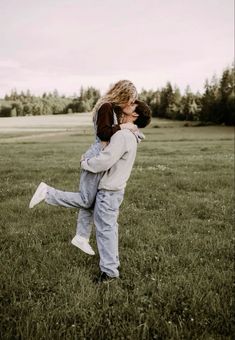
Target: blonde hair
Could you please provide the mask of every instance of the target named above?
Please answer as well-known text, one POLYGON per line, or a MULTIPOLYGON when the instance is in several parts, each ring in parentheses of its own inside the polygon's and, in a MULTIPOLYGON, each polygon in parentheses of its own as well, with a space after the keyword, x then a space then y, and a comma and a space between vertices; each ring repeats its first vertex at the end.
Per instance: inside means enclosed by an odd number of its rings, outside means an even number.
POLYGON ((94 115, 99 109, 103 104, 108 102, 115 105, 122 105, 128 103, 131 98, 134 102, 138 97, 137 89, 136 88, 132 82, 128 80, 121 80, 116 83, 112 85, 105 95, 100 98, 95 105, 92 111, 94 115))

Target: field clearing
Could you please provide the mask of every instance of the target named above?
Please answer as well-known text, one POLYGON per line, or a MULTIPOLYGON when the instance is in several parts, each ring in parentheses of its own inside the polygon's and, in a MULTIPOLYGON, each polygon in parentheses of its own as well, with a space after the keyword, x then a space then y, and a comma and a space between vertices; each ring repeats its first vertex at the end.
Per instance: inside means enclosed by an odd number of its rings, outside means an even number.
POLYGON ((5 141, 9 142, 13 142, 21 140, 31 140, 35 138, 53 137, 56 135, 66 135, 70 132, 78 131, 86 134, 92 131, 92 113, 80 113, 78 114, 55 115, 41 116, 30 116, 20 117, 0 118, 0 143, 5 141))
MULTIPOLYGON (((28 203, 38 183, 42 180, 62 190, 76 190, 79 179, 79 159, 94 139, 90 118, 79 121, 78 115, 71 118, 54 116, 36 123, 36 117, 18 117, 27 118, 20 126, 11 121, 12 126, 0 119, 0 159, 1 185, 0 189, 1 283, 0 339, 150 339, 232 339, 234 335, 233 322, 233 292, 234 264, 233 260, 234 230, 233 202, 234 198, 234 128, 219 126, 199 127, 183 127, 184 123, 153 119, 151 126, 143 130, 147 138, 138 146, 138 153, 134 168, 126 189, 125 198, 120 210, 119 224, 121 280, 107 286, 96 286, 92 280, 98 271, 98 255, 91 257, 82 253, 70 244, 75 231, 76 210, 47 206, 43 204, 32 210, 28 210, 28 203)), ((91 243, 97 253, 94 232, 91 243)))
POLYGON ((18 131, 26 131, 30 130, 34 131, 48 129, 57 130, 58 128, 62 129, 71 128, 75 128, 81 126, 87 125, 91 125, 92 117, 92 113, 80 113, 76 114, 57 115, 37 116, 30 116, 3 118, 0 119, 0 131, 1 133, 5 131, 8 132, 20 130, 18 131))

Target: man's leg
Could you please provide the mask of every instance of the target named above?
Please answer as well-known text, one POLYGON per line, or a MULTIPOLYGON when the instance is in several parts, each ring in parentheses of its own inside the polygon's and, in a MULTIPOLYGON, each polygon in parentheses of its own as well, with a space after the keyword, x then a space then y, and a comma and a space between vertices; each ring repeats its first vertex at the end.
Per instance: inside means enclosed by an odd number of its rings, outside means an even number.
POLYGON ((119 235, 118 237, 119 226, 117 222, 116 225, 115 231, 116 235, 116 259, 118 268, 120 266, 119 255, 119 235))
POLYGON ((97 244, 99 252, 100 258, 100 266, 101 272, 105 273, 110 277, 119 277, 118 265, 119 267, 118 250, 118 235, 117 228, 118 230, 117 220, 119 212, 119 208, 121 204, 123 199, 124 191, 111 191, 101 190, 97 192, 94 214, 94 220, 96 228, 96 234, 97 244))

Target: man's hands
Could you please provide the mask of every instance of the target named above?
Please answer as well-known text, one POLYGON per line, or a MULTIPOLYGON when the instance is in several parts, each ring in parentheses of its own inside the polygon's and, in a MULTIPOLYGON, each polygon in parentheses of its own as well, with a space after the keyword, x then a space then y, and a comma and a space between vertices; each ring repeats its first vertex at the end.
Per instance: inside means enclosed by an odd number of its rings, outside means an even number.
POLYGON ((85 159, 84 154, 82 154, 80 161, 81 164, 85 159))
POLYGON ((129 123, 124 123, 120 125, 120 128, 123 129, 128 129, 132 131, 132 132, 136 132, 138 129, 137 125, 136 125, 132 123, 128 122, 129 123))

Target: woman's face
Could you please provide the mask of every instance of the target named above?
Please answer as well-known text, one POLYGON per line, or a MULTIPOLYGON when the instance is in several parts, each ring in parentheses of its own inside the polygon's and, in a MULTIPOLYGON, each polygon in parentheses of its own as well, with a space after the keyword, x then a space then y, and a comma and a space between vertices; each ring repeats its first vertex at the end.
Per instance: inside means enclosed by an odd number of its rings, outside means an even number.
POLYGON ((128 103, 120 105, 120 106, 125 114, 129 114, 128 115, 133 113, 135 110, 137 106, 138 105, 134 103, 136 102, 132 99, 131 98, 128 102, 128 103))

